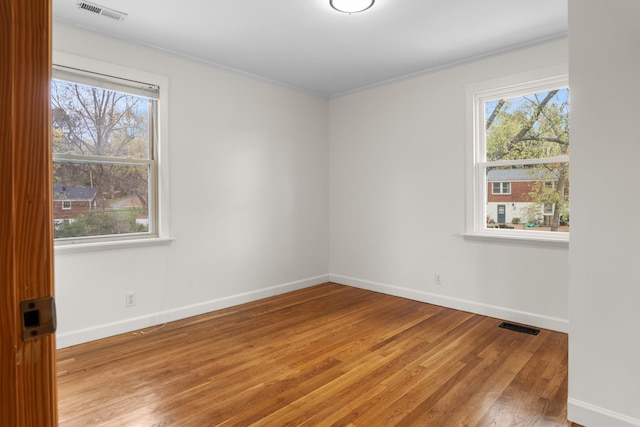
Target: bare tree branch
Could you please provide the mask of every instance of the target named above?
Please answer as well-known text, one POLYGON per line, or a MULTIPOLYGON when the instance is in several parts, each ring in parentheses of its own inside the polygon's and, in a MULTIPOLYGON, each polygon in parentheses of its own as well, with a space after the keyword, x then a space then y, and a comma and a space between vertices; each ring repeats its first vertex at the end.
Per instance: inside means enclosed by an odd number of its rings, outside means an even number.
POLYGON ((499 100, 494 108, 493 112, 487 120, 486 125, 486 129, 489 129, 493 122, 504 105, 505 105, 506 101, 504 99, 500 99, 502 100, 499 100))

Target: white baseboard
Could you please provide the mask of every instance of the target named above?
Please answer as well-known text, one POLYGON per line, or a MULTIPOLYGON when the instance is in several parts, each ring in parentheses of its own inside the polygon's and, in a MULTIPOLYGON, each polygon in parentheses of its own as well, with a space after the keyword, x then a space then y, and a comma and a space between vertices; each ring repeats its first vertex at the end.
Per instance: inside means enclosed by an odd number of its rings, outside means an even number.
POLYGON ((56 334, 56 348, 63 348, 145 328, 206 313, 241 304, 293 291, 328 282, 330 276, 327 274, 247 292, 224 297, 195 304, 154 313, 138 317, 59 334, 56 334))
POLYGON ((640 427, 640 420, 602 408, 572 398, 568 398, 567 415, 569 420, 587 427, 597 427, 601 426, 612 427, 640 427))
POLYGON ((153 313, 147 315, 58 334, 56 336, 57 348, 63 348, 116 335, 150 327, 168 322, 182 319, 241 304, 301 289, 330 281, 346 285, 442 306, 524 324, 557 331, 567 333, 568 329, 568 320, 549 317, 481 303, 400 287, 384 284, 338 275, 331 275, 327 274, 292 282, 194 304, 153 313))
POLYGON ((541 315, 467 300, 425 292, 417 290, 358 279, 350 277, 331 274, 330 281, 342 284, 414 300, 473 313, 545 329, 568 333, 568 320, 541 315))

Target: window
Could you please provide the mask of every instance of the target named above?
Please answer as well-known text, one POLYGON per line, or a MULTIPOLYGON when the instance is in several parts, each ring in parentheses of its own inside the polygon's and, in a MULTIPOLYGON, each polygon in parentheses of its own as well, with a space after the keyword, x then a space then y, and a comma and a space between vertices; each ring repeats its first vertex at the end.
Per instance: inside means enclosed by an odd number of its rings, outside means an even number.
POLYGON ((534 80, 530 82, 496 86, 500 89, 471 90, 469 98, 473 109, 473 145, 472 166, 473 170, 470 194, 472 210, 468 223, 470 234, 510 237, 536 237, 558 240, 568 240, 569 225, 569 91, 566 76, 534 80), (512 208, 507 210, 498 210, 508 202, 512 208), (505 224, 505 227, 495 227, 496 223, 505 224))
POLYGON ((510 182, 493 182, 492 189, 492 193, 495 194, 502 194, 507 195, 511 193, 511 189, 510 182))
POLYGON ((544 215, 553 215, 555 208, 555 204, 551 203, 545 203, 544 206, 544 215))
POLYGON ((63 214, 54 209, 54 234, 57 241, 92 240, 110 240, 126 238, 158 236, 158 225, 157 107, 159 92, 159 86, 54 65, 53 80, 51 85, 54 201, 62 199, 63 214))

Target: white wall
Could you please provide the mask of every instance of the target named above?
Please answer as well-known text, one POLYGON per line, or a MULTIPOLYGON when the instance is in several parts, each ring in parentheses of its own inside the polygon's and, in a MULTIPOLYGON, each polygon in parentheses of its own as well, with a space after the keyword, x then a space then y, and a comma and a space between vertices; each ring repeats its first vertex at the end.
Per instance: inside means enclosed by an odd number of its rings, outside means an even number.
POLYGON ((625 212, 640 211, 640 197, 629 197, 636 187, 611 183, 635 183, 640 146, 636 124, 640 114, 639 87, 640 4, 635 0, 569 0, 572 109, 572 229, 570 256, 567 247, 467 240, 460 237, 465 224, 465 85, 567 61, 567 43, 562 41, 496 57, 339 98, 329 102, 192 62, 54 24, 54 49, 169 76, 171 101, 169 142, 172 245, 58 254, 55 262, 60 345, 68 345, 324 281, 329 271, 335 281, 562 330, 570 316, 569 418, 587 426, 640 426, 640 341, 639 228, 633 225, 633 216, 603 223, 602 206, 616 206, 624 199, 625 212), (138 306, 124 309, 124 292, 138 291, 138 306), (434 285, 435 273, 441 276, 442 286, 434 285))
POLYGON ((568 308, 568 249, 566 245, 548 245, 464 239, 461 235, 465 230, 465 202, 466 150, 471 142, 468 137, 466 95, 466 85, 546 67, 567 67, 567 41, 560 41, 421 76, 330 101, 330 187, 331 235, 330 252, 332 280, 343 283, 558 330, 567 330, 568 308), (440 274, 442 286, 434 285, 434 274, 440 274))
POLYGON ((56 286, 59 314, 59 344, 63 346, 170 320, 332 279, 336 281, 557 330, 567 330, 568 249, 564 246, 466 240, 460 236, 465 224, 465 160, 467 140, 465 88, 469 84, 539 68, 567 64, 567 42, 560 41, 421 76, 328 101, 194 62, 135 46, 54 23, 54 49, 169 77, 169 174, 171 235, 177 240, 164 246, 56 254, 56 286), (124 308, 124 293, 136 290, 139 302, 135 308, 124 308), (435 273, 440 275, 442 287, 434 284, 435 273))
POLYGON ((169 160, 168 193, 170 197, 169 217, 173 242, 160 246, 90 251, 57 252, 55 262, 57 303, 59 324, 57 338, 60 347, 191 315, 326 281, 329 273, 328 168, 328 101, 212 67, 86 32, 54 22, 53 49, 57 51, 167 76, 169 80, 168 153, 162 153, 169 160), (125 309, 126 291, 137 291, 137 306, 125 309))
POLYGON ((640 426, 640 228, 635 225, 635 214, 640 212, 640 199, 637 188, 640 153, 640 139, 638 129, 640 89, 640 3, 636 0, 569 0, 571 115, 572 161, 571 170, 571 198, 572 220, 570 264, 569 413, 570 419, 587 426, 640 426), (628 214, 620 217, 608 215, 603 208, 621 205, 628 214))

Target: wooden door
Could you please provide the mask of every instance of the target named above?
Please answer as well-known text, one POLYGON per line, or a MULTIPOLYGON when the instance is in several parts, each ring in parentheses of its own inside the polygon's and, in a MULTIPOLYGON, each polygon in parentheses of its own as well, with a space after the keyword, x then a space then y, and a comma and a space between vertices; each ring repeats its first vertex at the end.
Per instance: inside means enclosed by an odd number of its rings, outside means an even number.
POLYGON ((51 177, 50 110, 49 89, 51 69, 51 0, 0 0, 0 425, 21 427, 25 426, 44 427, 57 425, 57 408, 54 335, 39 335, 23 341, 22 329, 25 320, 20 311, 20 301, 53 296, 52 189, 51 177))

